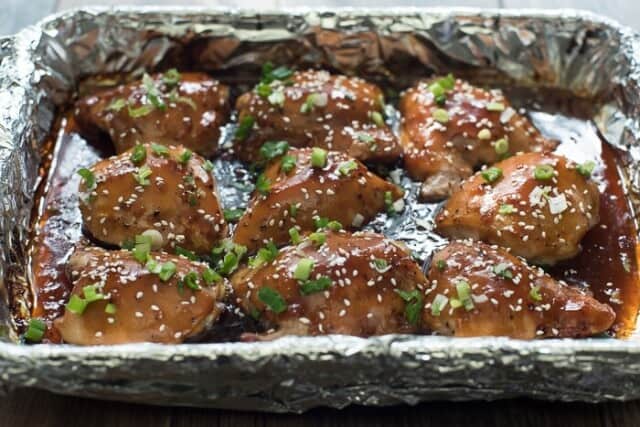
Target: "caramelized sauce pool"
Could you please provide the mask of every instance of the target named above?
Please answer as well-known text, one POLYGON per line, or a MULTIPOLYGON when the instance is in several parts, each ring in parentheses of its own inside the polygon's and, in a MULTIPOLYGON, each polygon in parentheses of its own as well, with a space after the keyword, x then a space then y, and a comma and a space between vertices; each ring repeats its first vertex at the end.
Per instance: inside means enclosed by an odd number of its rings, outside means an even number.
MULTIPOLYGON (((618 337, 627 337, 634 331, 640 300, 640 283, 638 277, 636 227, 633 213, 625 194, 624 181, 618 166, 620 153, 604 142, 588 119, 591 115, 579 114, 571 108, 572 102, 559 107, 557 103, 542 108, 531 99, 537 99, 527 92, 520 104, 534 110, 553 111, 553 114, 529 112, 534 124, 547 136, 561 141, 558 152, 578 162, 593 160, 598 164, 594 176, 601 192, 600 223, 590 231, 582 241, 583 250, 575 259, 547 270, 555 277, 575 286, 585 287, 600 301, 611 305, 616 312, 617 318, 611 332, 618 337)), ((88 167, 100 159, 113 154, 113 149, 108 141, 88 142, 79 136, 72 115, 66 112, 61 114, 43 153, 44 163, 42 170, 44 179, 38 189, 33 219, 33 234, 29 252, 31 265, 30 281, 33 295, 32 316, 45 319, 49 326, 44 341, 60 342, 59 334, 52 325, 52 320, 62 314, 71 289, 71 284, 65 274, 66 260, 77 242, 83 239, 82 222, 77 199, 77 190, 80 178, 75 172, 82 167, 88 167)))

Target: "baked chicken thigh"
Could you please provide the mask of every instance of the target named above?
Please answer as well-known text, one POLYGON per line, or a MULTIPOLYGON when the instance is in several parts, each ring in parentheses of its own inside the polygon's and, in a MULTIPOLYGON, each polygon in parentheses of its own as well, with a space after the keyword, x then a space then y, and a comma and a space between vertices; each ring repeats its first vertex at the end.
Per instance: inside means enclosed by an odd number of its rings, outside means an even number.
POLYGON ((236 151, 241 160, 256 161, 259 148, 267 141, 287 140, 293 147, 319 147, 329 150, 342 151, 363 162, 393 162, 401 156, 401 148, 397 139, 383 118, 383 94, 378 87, 359 78, 339 75, 332 75, 325 71, 308 71, 292 73, 285 69, 281 68, 265 74, 261 83, 254 90, 239 97, 236 104, 239 115, 239 128, 236 134, 236 151))
POLYGON ((543 138, 526 117, 517 113, 499 90, 485 90, 450 76, 424 81, 406 91, 401 100, 399 108, 403 117, 400 138, 404 151, 405 168, 413 179, 424 181, 421 190, 421 197, 432 202, 446 198, 461 181, 472 174, 476 167, 486 164, 492 164, 512 154, 520 152, 543 152, 553 150, 555 143, 543 138))
POLYGON ((128 251, 109 251, 99 248, 80 248, 75 251, 68 263, 68 274, 74 285, 72 294, 63 316, 55 321, 55 326, 60 332, 65 342, 79 345, 113 344, 140 342, 179 343, 197 336, 217 319, 222 309, 220 302, 225 295, 223 281, 204 264, 165 254, 150 254, 146 263, 141 263, 128 251))
POLYGON ((278 245, 286 244, 290 238, 290 229, 295 228, 299 232, 313 231, 323 226, 322 222, 327 220, 339 222, 341 226, 350 229, 357 229, 382 210, 393 211, 401 209, 403 191, 395 185, 373 174, 360 162, 341 152, 328 151, 318 148, 305 148, 303 149, 289 149, 287 153, 271 162, 258 180, 255 193, 248 208, 240 219, 234 235, 234 241, 247 247, 251 252, 270 241, 278 245))
POLYGON ((411 333, 419 330, 422 307, 422 292, 426 280, 421 270, 407 251, 394 242, 374 233, 355 233, 328 231, 307 236, 297 243, 278 250, 274 246, 258 254, 245 268, 238 271, 231 279, 237 302, 243 310, 273 330, 268 332, 266 339, 287 335, 345 334, 365 337, 390 333, 411 333))
POLYGON ((470 238, 509 248, 514 255, 520 256, 533 263, 551 265, 574 256, 580 251, 580 242, 587 231, 599 222, 599 192, 595 183, 588 178, 582 166, 572 163, 562 156, 538 153, 528 153, 514 156, 476 174, 463 183, 460 189, 451 196, 436 219, 436 232, 453 239, 470 238))
POLYGON ((111 245, 126 246, 135 240, 136 235, 147 234, 153 237, 154 249, 166 249, 172 252, 178 246, 199 253, 206 253, 227 234, 227 226, 217 197, 214 179, 211 173, 211 163, 205 161, 198 155, 183 147, 168 147, 156 144, 137 145, 130 150, 119 155, 100 161, 91 168, 78 171, 84 177, 80 184, 80 205, 85 229, 96 239, 111 245))
POLYGON ((426 303, 423 315, 424 324, 433 331, 441 334, 461 337, 482 336, 505 336, 522 339, 550 337, 585 337, 605 332, 615 320, 615 314, 611 307, 574 288, 558 282, 545 273, 542 269, 528 266, 523 260, 510 254, 505 250, 479 242, 453 242, 434 255, 428 277, 430 284, 426 292, 426 303))
POLYGON ((139 143, 152 142, 165 145, 182 145, 206 157, 215 153, 220 135, 220 127, 227 121, 230 111, 228 88, 204 73, 178 73, 175 69, 162 74, 145 75, 142 80, 123 85, 83 98, 76 103, 75 116, 84 133, 90 134, 98 130, 108 134, 114 144, 117 153, 121 153, 139 143))

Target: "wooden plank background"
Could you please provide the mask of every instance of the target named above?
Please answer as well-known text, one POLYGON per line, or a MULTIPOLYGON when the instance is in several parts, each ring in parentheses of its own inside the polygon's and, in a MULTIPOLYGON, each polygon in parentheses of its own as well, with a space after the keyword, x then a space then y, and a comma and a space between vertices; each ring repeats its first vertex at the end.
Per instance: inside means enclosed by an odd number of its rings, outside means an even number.
MULTIPOLYGON (((612 403, 593 405, 578 403, 552 403, 521 399, 493 402, 471 402, 465 403, 431 402, 412 407, 370 408, 354 407, 343 410, 316 409, 303 415, 280 415, 187 408, 165 408, 60 396, 39 390, 21 389, 0 398, 0 426, 38 426, 91 427, 95 426, 126 427, 154 426, 161 427, 224 427, 247 426, 275 427, 302 426, 416 426, 541 427, 640 426, 640 402, 612 403)), ((440 0, 292 0, 189 0, 190 5, 217 5, 273 9, 297 6, 323 7, 342 6, 396 7, 401 6, 464 6, 520 8, 524 7, 545 8, 581 8, 609 16, 636 29, 640 29, 640 1, 636 0, 440 0)), ((53 12, 89 4, 109 5, 128 4, 152 5, 163 4, 184 4, 179 0, 107 0, 95 1, 73 0, 0 0, 0 35, 13 33, 53 12)))

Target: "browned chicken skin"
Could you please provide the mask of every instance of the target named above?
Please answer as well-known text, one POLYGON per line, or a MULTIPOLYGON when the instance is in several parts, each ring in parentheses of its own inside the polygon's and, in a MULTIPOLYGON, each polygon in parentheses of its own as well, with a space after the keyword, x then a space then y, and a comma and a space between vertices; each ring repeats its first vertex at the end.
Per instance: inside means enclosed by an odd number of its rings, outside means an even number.
POLYGON ((147 232, 154 238, 154 249, 163 248, 172 251, 177 246, 199 253, 206 253, 219 241, 227 235, 227 226, 216 194, 215 183, 208 164, 198 155, 187 150, 183 147, 166 147, 157 145, 145 144, 119 155, 100 161, 90 169, 95 180, 95 186, 89 189, 86 178, 80 183, 80 206, 85 227, 95 239, 114 245, 122 245, 134 241, 135 236, 147 232), (144 159, 134 162, 135 155, 144 155, 144 159))
POLYGON ((422 82, 410 89, 403 95, 399 107, 402 115, 401 142, 403 146, 405 167, 412 178, 424 181, 421 191, 422 198, 433 201, 445 199, 461 181, 472 174, 475 168, 484 164, 493 164, 511 153, 549 151, 556 147, 554 143, 543 138, 527 119, 516 112, 498 89, 489 91, 470 85, 467 81, 445 77, 422 82))
POLYGON ((247 120, 254 120, 253 129, 243 138, 236 139, 236 150, 239 157, 246 161, 256 161, 259 147, 267 141, 285 140, 295 147, 317 147, 344 152, 361 161, 382 162, 387 163, 396 161, 401 156, 401 147, 388 125, 383 120, 383 94, 378 87, 359 78, 339 75, 332 75, 325 71, 295 72, 289 79, 273 81, 262 95, 258 94, 259 87, 239 97, 236 104, 240 124, 247 120))
POLYGON ((540 269, 528 266, 525 261, 510 254, 505 250, 482 243, 466 241, 452 243, 434 255, 428 277, 430 286, 426 292, 426 302, 423 321, 427 327, 440 334, 462 337, 481 336, 505 336, 522 339, 549 337, 585 337, 605 332, 612 324, 615 318, 614 311, 607 305, 600 302, 576 289, 556 281, 540 269))
POLYGON ((316 219, 321 218, 338 221, 344 228, 357 229, 368 221, 379 212, 384 211, 387 203, 401 199, 403 192, 399 187, 369 172, 363 164, 343 153, 332 151, 326 152, 326 161, 323 167, 314 167, 311 162, 313 149, 290 149, 287 155, 296 159, 294 168, 287 172, 283 171, 283 158, 276 159, 265 169, 264 176, 270 184, 267 195, 256 191, 246 211, 240 220, 235 232, 234 241, 239 244, 247 246, 251 252, 271 240, 277 245, 286 244, 290 239, 289 230, 295 226, 300 233, 316 230, 316 219))
POLYGON ((68 273, 74 285, 72 296, 89 301, 87 286, 103 297, 87 304, 83 312, 78 313, 68 305, 63 316, 55 321, 55 326, 60 332, 65 342, 79 345, 113 344, 140 342, 180 343, 199 334, 218 318, 222 307, 219 303, 224 297, 223 281, 206 283, 201 274, 207 269, 206 264, 190 261, 185 258, 161 254, 153 254, 150 258, 161 267, 167 263, 173 263, 176 271, 168 278, 150 271, 127 251, 108 251, 98 248, 80 248, 74 253, 68 262, 68 273), (185 285, 185 277, 190 274, 196 279, 185 285))
POLYGON ((75 115, 83 130, 88 133, 95 132, 95 128, 109 134, 117 152, 120 153, 132 147, 137 143, 153 142, 165 145, 182 145, 206 157, 215 153, 220 135, 220 127, 227 121, 230 111, 228 88, 204 73, 188 73, 176 74, 175 72, 146 76, 144 80, 123 85, 83 98, 76 104, 75 115))
POLYGON ((418 331, 422 302, 421 293, 426 280, 421 270, 408 253, 395 242, 373 233, 350 233, 342 231, 325 233, 326 241, 321 245, 309 238, 302 240, 298 245, 282 248, 273 259, 256 266, 249 265, 232 276, 232 284, 238 303, 245 312, 257 318, 267 326, 279 329, 270 338, 288 334, 299 335, 345 334, 360 336, 367 336, 391 333, 413 333, 418 331), (303 268, 305 263, 312 263, 307 269, 303 268))
POLYGON ((575 256, 580 250, 580 241, 587 231, 599 222, 599 193, 596 184, 579 173, 576 165, 561 156, 537 153, 528 153, 515 156, 496 164, 494 170, 486 170, 478 173, 464 182, 460 189, 451 196, 436 219, 436 231, 450 238, 472 238, 511 249, 512 254, 525 258, 530 262, 550 265, 575 256), (486 182, 496 170, 501 171, 501 177, 496 177, 494 182, 486 182))

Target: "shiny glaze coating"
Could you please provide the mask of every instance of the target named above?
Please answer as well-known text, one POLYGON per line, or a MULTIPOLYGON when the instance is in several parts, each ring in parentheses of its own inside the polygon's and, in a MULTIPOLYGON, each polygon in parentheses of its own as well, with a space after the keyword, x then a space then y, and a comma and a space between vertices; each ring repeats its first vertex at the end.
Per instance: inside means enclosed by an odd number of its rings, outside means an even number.
POLYGON ((159 263, 173 262, 177 268, 174 275, 165 282, 156 274, 152 273, 127 251, 109 251, 99 248, 80 248, 75 251, 68 263, 68 274, 74 285, 72 295, 82 297, 84 286, 96 284, 107 299, 90 303, 82 314, 76 314, 67 309, 62 317, 56 320, 55 324, 65 342, 83 345, 131 343, 138 342, 178 343, 197 336, 219 317, 222 306, 219 302, 224 298, 224 286, 221 282, 207 286, 203 279, 199 278, 200 291, 178 284, 189 272, 196 272, 199 277, 207 266, 201 263, 190 261, 185 258, 163 254, 152 254, 151 258, 159 263), (108 303, 115 305, 115 313, 104 312, 108 303))
POLYGON ((135 165, 131 159, 133 149, 121 154, 98 162, 90 169, 95 177, 96 185, 91 191, 84 179, 80 185, 80 205, 85 229, 96 239, 112 245, 122 245, 126 242, 132 242, 136 236, 148 230, 155 230, 163 237, 159 247, 172 251, 177 246, 199 253, 206 253, 219 241, 227 235, 227 228, 216 193, 214 178, 206 168, 204 160, 193 152, 187 162, 181 162, 180 157, 186 152, 184 147, 167 147, 167 154, 158 154, 149 144, 145 144, 146 159, 135 165), (136 176, 147 166, 151 171, 147 185, 141 185, 136 176))
POLYGON ((402 121, 400 140, 404 150, 405 167, 413 179, 424 181, 421 191, 422 198, 431 201, 441 200, 449 196, 462 180, 471 175, 476 167, 497 162, 505 156, 496 152, 496 140, 505 139, 508 143, 508 154, 533 151, 551 151, 556 144, 542 137, 527 118, 517 113, 511 106, 500 90, 486 90, 473 86, 465 81, 457 79, 453 88, 444 95, 447 99, 439 106, 429 86, 440 79, 421 82, 404 93, 399 105, 402 121), (448 121, 434 119, 434 110, 446 110, 448 121))
POLYGON ((138 117, 133 117, 124 102, 128 102, 132 109, 153 105, 147 96, 148 92, 142 81, 136 81, 83 98, 76 103, 75 115, 84 133, 90 135, 97 129, 109 135, 118 154, 139 143, 154 142, 165 145, 182 145, 204 156, 208 156, 216 153, 220 132, 220 127, 226 123, 230 115, 229 89, 204 73, 182 73, 178 84, 170 85, 163 83, 164 73, 151 76, 161 94, 161 98, 166 105, 165 109, 153 108, 148 113, 138 117))
POLYGON ((392 333, 416 333, 419 329, 419 309, 413 325, 407 320, 405 300, 399 296, 396 290, 411 291, 424 289, 426 280, 420 268, 401 246, 379 234, 362 232, 353 234, 343 231, 326 233, 326 243, 320 246, 306 238, 296 246, 288 246, 280 249, 275 259, 256 268, 248 266, 238 271, 232 278, 232 284, 237 302, 246 313, 251 313, 265 325, 277 330, 267 338, 290 334, 301 335, 345 334, 364 337, 392 333), (314 260, 314 265, 309 278, 315 279, 323 275, 331 279, 331 286, 326 290, 303 295, 300 282, 293 276, 299 261, 304 258, 314 260), (287 304, 285 311, 277 313, 268 308, 259 296, 262 289, 267 287, 277 291, 287 304), (384 260, 384 266, 375 264, 376 260, 384 260))
POLYGON ((314 219, 320 217, 339 221, 344 228, 355 229, 369 221, 376 214, 385 210, 385 192, 390 192, 394 201, 402 197, 403 191, 397 186, 368 171, 363 164, 343 153, 332 151, 327 152, 327 159, 325 167, 319 168, 311 166, 312 148, 290 149, 288 155, 293 156, 297 159, 295 168, 288 173, 281 170, 281 159, 277 159, 267 166, 264 175, 272 185, 268 194, 264 195, 256 191, 246 211, 240 220, 234 234, 234 241, 248 247, 251 252, 270 240, 279 245, 285 244, 290 240, 289 229, 295 226, 301 233, 316 230, 314 219), (346 175, 340 171, 342 166, 351 162, 355 167, 346 175))
POLYGON ((527 153, 514 156, 494 165, 502 171, 502 177, 489 184, 480 172, 469 178, 449 199, 436 219, 436 232, 451 238, 472 238, 511 249, 513 254, 524 258, 533 263, 550 265, 575 256, 580 250, 580 241, 587 231, 599 222, 599 192, 594 182, 580 174, 576 169, 577 165, 560 156, 540 153, 527 153), (544 180, 535 178, 535 169, 540 165, 550 165, 553 169, 553 178, 544 180))
POLYGON ((426 292, 426 303, 422 318, 426 326, 439 334, 461 337, 484 336, 505 336, 522 339, 550 337, 585 337, 605 332, 613 323, 615 315, 611 308, 577 289, 556 281, 539 268, 528 266, 525 261, 510 254, 505 250, 479 242, 452 242, 434 255, 428 275, 430 286, 426 292), (462 280, 470 286, 473 305, 467 310, 463 305, 453 309, 451 301, 458 298, 458 286, 462 280), (445 297, 449 300, 437 316, 432 312, 434 300, 445 297), (510 279, 504 272, 500 267, 508 269, 510 279))
POLYGON ((256 161, 259 147, 265 142, 275 140, 286 140, 292 147, 320 147, 330 150, 342 151, 361 161, 391 163, 401 156, 401 148, 396 137, 386 123, 376 123, 372 117, 372 113, 383 114, 383 95, 381 89, 359 78, 340 75, 332 75, 325 71, 308 71, 293 73, 289 82, 277 80, 271 83, 272 92, 282 93, 284 97, 282 104, 273 103, 266 97, 262 97, 254 90, 239 97, 236 104, 240 123, 247 117, 253 117, 255 121, 254 127, 245 140, 236 142, 235 149, 241 159, 247 161, 256 161), (300 111, 309 97, 317 94, 321 96, 307 113, 300 111))

